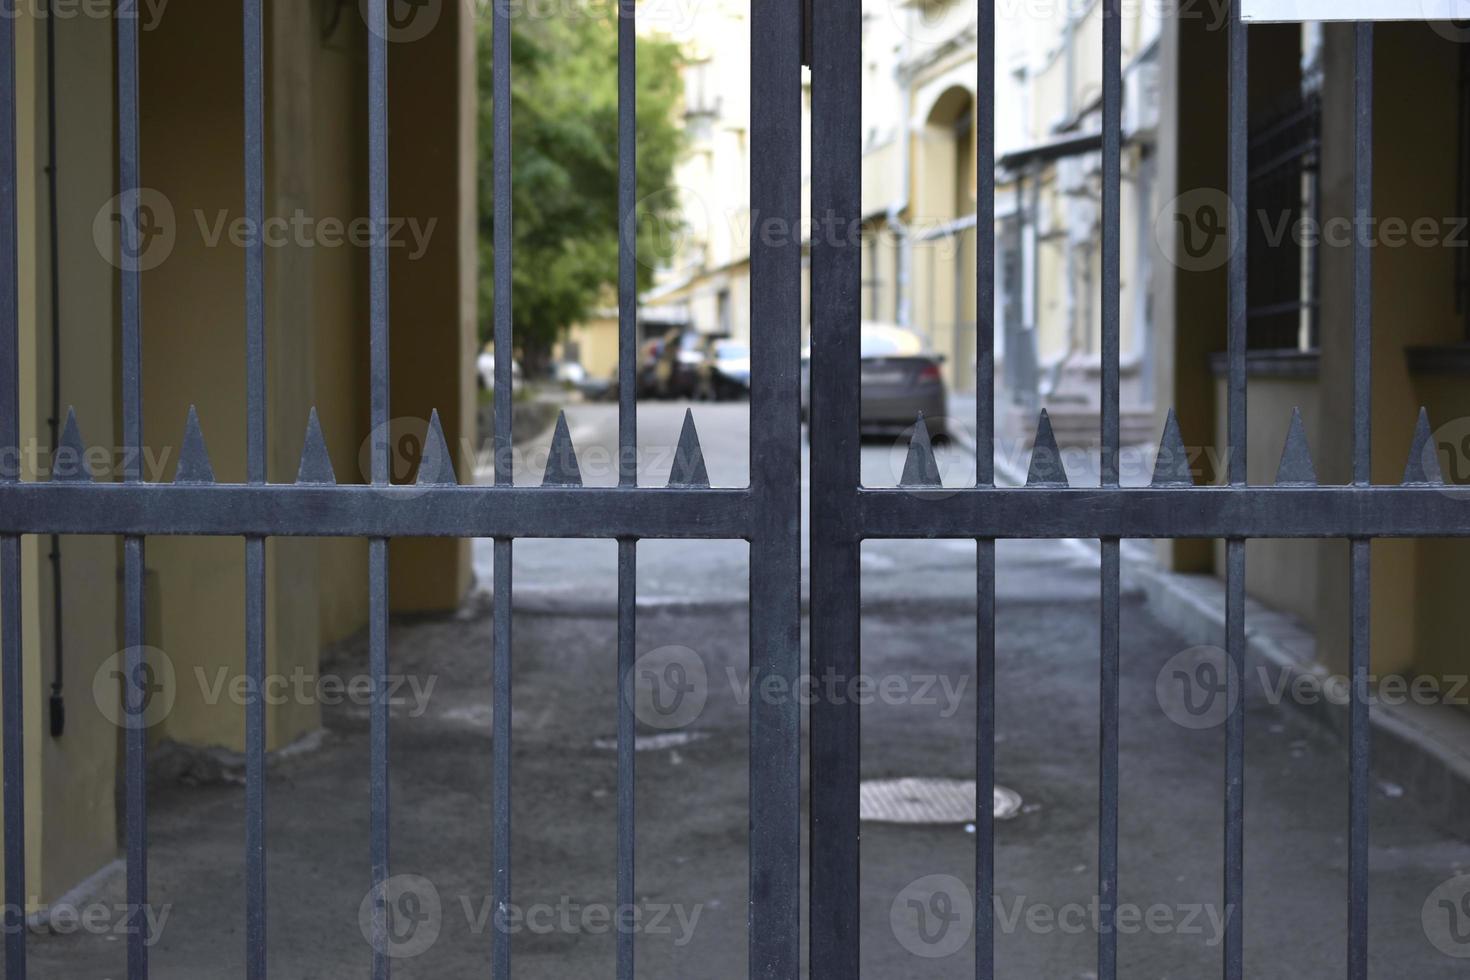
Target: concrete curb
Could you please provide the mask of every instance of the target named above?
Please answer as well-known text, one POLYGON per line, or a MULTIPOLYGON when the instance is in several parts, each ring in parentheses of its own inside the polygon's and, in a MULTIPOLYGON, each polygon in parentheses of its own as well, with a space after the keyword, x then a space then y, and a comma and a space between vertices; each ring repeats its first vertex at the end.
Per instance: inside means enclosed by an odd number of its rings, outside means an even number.
MULTIPOLYGON (((1372 769, 1382 793, 1406 796, 1434 822, 1455 835, 1470 840, 1470 714, 1447 705, 1389 704, 1377 695, 1370 711, 1372 731, 1372 769)), ((1295 618, 1247 597, 1246 608, 1247 698, 1267 700, 1277 710, 1311 720, 1345 746, 1348 732, 1347 688, 1345 678, 1335 677, 1316 659, 1316 636, 1295 618), (1307 700, 1278 694, 1297 690, 1320 692, 1324 695, 1307 700)), ((1124 574, 1142 587, 1152 613, 1193 645, 1224 646, 1226 585, 1213 575, 1188 575, 1164 571, 1150 558, 1123 548, 1124 574)), ((1023 486, 1027 475, 1006 461, 996 459, 997 482, 1023 486)), ((955 440, 973 453, 974 443, 962 437, 955 440)), ((1078 546, 1096 548, 1088 542, 1077 541, 1078 546)), ((1459 694, 1470 697, 1470 687, 1459 694)))

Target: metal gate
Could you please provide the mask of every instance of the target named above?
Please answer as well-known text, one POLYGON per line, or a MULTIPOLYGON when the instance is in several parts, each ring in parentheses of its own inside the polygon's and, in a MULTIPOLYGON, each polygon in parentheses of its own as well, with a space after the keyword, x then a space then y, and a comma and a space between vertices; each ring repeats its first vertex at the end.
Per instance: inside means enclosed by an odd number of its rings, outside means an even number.
MULTIPOLYGON (((511 467, 512 357, 497 358, 494 486, 459 486, 435 416, 415 487, 390 486, 388 267, 387 0, 373 0, 368 10, 370 270, 371 485, 336 485, 314 418, 296 484, 267 483, 263 252, 257 234, 245 258, 248 483, 214 483, 191 417, 177 481, 164 485, 143 480, 140 277, 134 262, 122 274, 122 404, 125 480, 94 483, 80 465, 48 482, 21 482, 18 464, 0 475, 0 605, 3 688, 6 977, 26 977, 20 536, 53 533, 119 535, 124 541, 125 712, 141 719, 149 682, 144 660, 144 540, 157 534, 243 537, 246 578, 246 921, 244 956, 251 979, 266 977, 265 701, 265 541, 272 536, 365 537, 369 543, 370 758, 364 762, 371 785, 370 870, 375 891, 373 976, 389 975, 384 884, 389 876, 388 552, 395 537, 453 536, 494 538, 493 790, 492 976, 510 976, 510 934, 504 912, 511 902, 511 555, 516 537, 612 538, 618 540, 618 903, 634 904, 634 619, 637 540, 645 538, 746 539, 750 546, 750 680, 796 685, 800 654, 800 457, 799 384, 801 87, 800 8, 794 0, 754 0, 753 169, 753 352, 751 480, 745 489, 710 489, 693 427, 686 427, 669 487, 636 486, 634 0, 620 0, 618 18, 620 290, 620 479, 617 488, 583 488, 568 439, 555 442, 543 487, 514 487, 511 467)), ((795 977, 799 971, 800 705, 755 698, 750 709, 749 961, 752 977, 795 977)), ((0 14, 0 446, 2 452, 19 446, 14 0, 0 14)), ((495 263, 494 329, 497 351, 511 351, 510 39, 514 5, 496 1, 493 8, 495 263)), ((124 794, 129 921, 128 978, 149 976, 143 912, 149 900, 145 724, 126 730, 124 794)), ((138 0, 117 0, 115 11, 123 255, 139 254, 138 0)), ((265 216, 262 0, 243 0, 246 217, 258 229, 265 216)), ((618 976, 633 977, 633 932, 619 929, 618 976)))
MULTIPOLYGON (((173 485, 143 481, 140 280, 136 267, 122 274, 123 483, 93 483, 82 470, 46 483, 20 482, 18 467, 0 473, 0 650, 3 660, 5 929, 24 937, 25 869, 20 564, 22 534, 116 534, 124 539, 126 710, 138 716, 146 702, 143 589, 144 539, 156 535, 227 535, 244 539, 247 674, 246 975, 266 976, 265 777, 265 539, 277 536, 346 536, 369 540, 370 664, 375 690, 370 716, 371 874, 379 896, 373 976, 388 976, 382 884, 389 878, 387 560, 395 536, 482 536, 495 539, 493 811, 494 908, 511 903, 511 554, 516 537, 616 538, 619 542, 618 903, 634 902, 633 684, 636 544, 640 538, 735 538, 749 541, 751 684, 773 678, 793 690, 800 665, 800 471, 799 390, 802 65, 804 26, 812 63, 812 211, 811 676, 859 676, 859 544, 864 538, 975 538, 978 557, 976 976, 992 976, 995 540, 1022 536, 1101 539, 1099 978, 1116 977, 1120 539, 1206 537, 1227 539, 1227 649, 1236 680, 1244 674, 1244 541, 1250 537, 1336 537, 1351 540, 1350 977, 1366 977, 1368 874, 1368 619, 1370 539, 1470 533, 1461 502, 1434 488, 1439 472, 1423 461, 1424 427, 1403 486, 1369 485, 1370 251, 1356 244, 1353 484, 1319 488, 1304 457, 1288 453, 1277 487, 1248 487, 1245 474, 1245 257, 1236 249, 1229 272, 1229 485, 1193 487, 1175 426, 1169 426, 1153 487, 1123 490, 1119 480, 1119 231, 1121 96, 1120 0, 1104 0, 1103 486, 1074 490, 1043 438, 1026 488, 996 487, 992 460, 994 181, 990 166, 979 167, 977 485, 926 495, 937 482, 926 439, 916 439, 903 488, 862 488, 858 468, 862 12, 854 1, 752 0, 752 469, 747 489, 710 489, 692 426, 686 429, 669 487, 636 485, 633 0, 619 0, 620 412, 619 486, 586 489, 559 438, 543 487, 513 487, 511 476, 511 357, 497 358, 494 486, 459 486, 436 419, 415 487, 390 486, 386 0, 369 4, 371 283, 371 485, 336 485, 311 439, 296 484, 267 483, 263 257, 259 240, 246 250, 248 483, 225 486, 192 464, 173 485)), ((754 978, 795 978, 799 973, 800 737, 797 699, 751 699, 749 969, 754 978)), ((859 975, 859 708, 850 700, 816 700, 811 709, 810 976, 845 980, 859 975)), ((0 16, 0 451, 19 447, 17 226, 14 16, 0 16)), ((510 4, 494 4, 495 341, 510 351, 510 4)), ((128 728, 124 774, 130 979, 148 976, 146 727, 128 728)), ((1225 976, 1242 976, 1244 706, 1237 697, 1226 727, 1224 902, 1232 910, 1224 950, 1225 976)), ((122 241, 126 254, 137 254, 139 166, 136 0, 118 0, 117 33, 122 241)), ((265 218, 261 0, 244 0, 246 217, 265 218)), ((1246 201, 1246 31, 1236 12, 1230 27, 1230 190, 1233 201, 1246 201)), ((1372 26, 1358 31, 1356 218, 1371 214, 1372 26)), ((980 0, 977 160, 994 159, 994 0, 980 0)), ((510 976, 510 935, 498 927, 491 943, 492 976, 510 976)), ((6 976, 27 975, 24 938, 6 943, 6 976)), ((633 934, 618 931, 618 976, 633 977, 633 934)), ((190 432, 185 462, 201 462, 202 443, 190 432)))
MULTIPOLYGON (((859 477, 858 433, 860 261, 852 229, 861 217, 862 12, 857 2, 820 2, 815 21, 812 73, 812 202, 811 675, 859 677, 860 541, 881 538, 975 538, 977 545, 976 859, 974 872, 976 977, 993 977, 995 709, 995 675, 995 541, 1006 538, 1085 538, 1101 542, 1100 743, 1097 977, 1117 977, 1120 539, 1128 538, 1218 538, 1227 540, 1227 651, 1234 688, 1244 676, 1245 541, 1249 538, 1342 538, 1351 541, 1348 976, 1367 976, 1369 744, 1369 557, 1372 538, 1467 535, 1464 504, 1444 492, 1426 420, 1421 416, 1403 486, 1370 485, 1371 253, 1362 233, 1354 236, 1353 482, 1345 486, 1318 486, 1303 440, 1289 439, 1276 486, 1249 486, 1245 467, 1247 311, 1245 242, 1234 238, 1228 274, 1228 482, 1222 487, 1194 487, 1177 424, 1169 419, 1151 487, 1120 487, 1119 342, 1122 59, 1120 0, 1103 0, 1101 487, 1071 488, 1043 418, 1026 487, 999 488, 994 481, 993 357, 994 211, 994 0, 979 0, 977 96, 978 224, 976 486, 924 493, 939 480, 926 437, 915 438, 899 489, 864 488, 859 477)), ((810 710, 811 978, 846 980, 859 975, 859 708, 818 699, 810 710)), ((1238 980, 1243 970, 1244 696, 1232 690, 1221 776, 1224 789, 1223 904, 1230 912, 1223 948, 1223 975, 1238 980)), ((1235 230, 1243 227, 1247 194, 1247 29, 1234 0, 1229 25, 1229 187, 1235 230)), ((1362 22, 1355 27, 1355 228, 1366 228, 1372 211, 1373 26, 1362 22)))

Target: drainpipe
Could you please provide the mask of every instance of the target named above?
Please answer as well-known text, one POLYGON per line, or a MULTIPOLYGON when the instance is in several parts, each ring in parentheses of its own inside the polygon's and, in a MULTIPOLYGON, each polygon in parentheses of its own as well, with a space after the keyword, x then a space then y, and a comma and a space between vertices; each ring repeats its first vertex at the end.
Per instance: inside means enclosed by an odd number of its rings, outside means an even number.
MULTIPOLYGON (((48 156, 47 160, 51 323, 51 401, 49 426, 53 448, 59 445, 61 363, 57 164, 56 155, 56 125, 55 18, 51 0, 47 0, 45 8, 46 23, 48 156)), ((51 566, 53 591, 53 677, 49 702, 49 727, 52 738, 59 738, 65 731, 65 710, 63 692, 63 595, 60 534, 51 534, 49 558, 51 566)))

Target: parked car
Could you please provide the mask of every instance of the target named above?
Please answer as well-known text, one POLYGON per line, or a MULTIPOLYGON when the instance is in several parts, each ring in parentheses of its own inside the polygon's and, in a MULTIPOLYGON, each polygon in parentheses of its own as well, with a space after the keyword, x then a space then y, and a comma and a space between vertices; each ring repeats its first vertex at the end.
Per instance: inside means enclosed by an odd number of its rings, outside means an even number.
POLYGON ((705 359, 698 365, 697 374, 696 396, 702 399, 719 401, 749 398, 751 361, 749 348, 745 343, 721 337, 710 338, 706 346, 705 359))
MULTIPOLYGON (((943 357, 933 352, 925 339, 916 332, 895 325, 864 321, 860 328, 861 385, 859 426, 861 435, 897 435, 908 429, 922 411, 932 439, 947 439, 947 396, 942 373, 943 357)), ((809 418, 811 349, 807 348, 801 355, 801 410, 803 421, 809 418)))
MULTIPOLYGON (((496 364, 493 344, 487 344, 478 356, 476 362, 478 387, 484 390, 493 390, 496 385, 496 364)), ((511 367, 512 381, 512 387, 518 386, 522 379, 522 372, 519 363, 512 359, 511 367)))
POLYGON ((587 374, 585 369, 579 361, 573 360, 556 360, 549 365, 549 374, 552 380, 558 383, 574 386, 578 386, 587 380, 587 374))
POLYGON ((662 348, 655 367, 655 391, 659 398, 691 398, 695 395, 699 369, 706 355, 703 349, 707 336, 682 328, 674 328, 665 335, 662 348))

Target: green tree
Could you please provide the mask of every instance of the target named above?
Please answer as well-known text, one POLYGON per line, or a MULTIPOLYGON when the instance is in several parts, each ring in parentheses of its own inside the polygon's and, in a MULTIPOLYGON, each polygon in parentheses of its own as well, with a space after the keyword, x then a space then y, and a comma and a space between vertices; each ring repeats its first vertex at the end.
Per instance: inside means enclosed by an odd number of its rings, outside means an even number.
MULTIPOLYGON (((613 2, 584 2, 553 17, 514 16, 511 47, 513 260, 512 281, 513 326, 517 347, 529 369, 542 365, 556 339, 571 325, 586 318, 617 278, 618 234, 617 177, 617 21, 613 2)), ((681 92, 678 47, 665 39, 640 37, 637 42, 637 194, 639 201, 639 290, 649 287, 658 235, 679 223, 671 177, 684 140, 674 114, 681 92)), ((492 39, 490 6, 478 21, 479 87, 479 152, 480 332, 485 340, 493 335, 493 257, 494 245, 492 39)))

